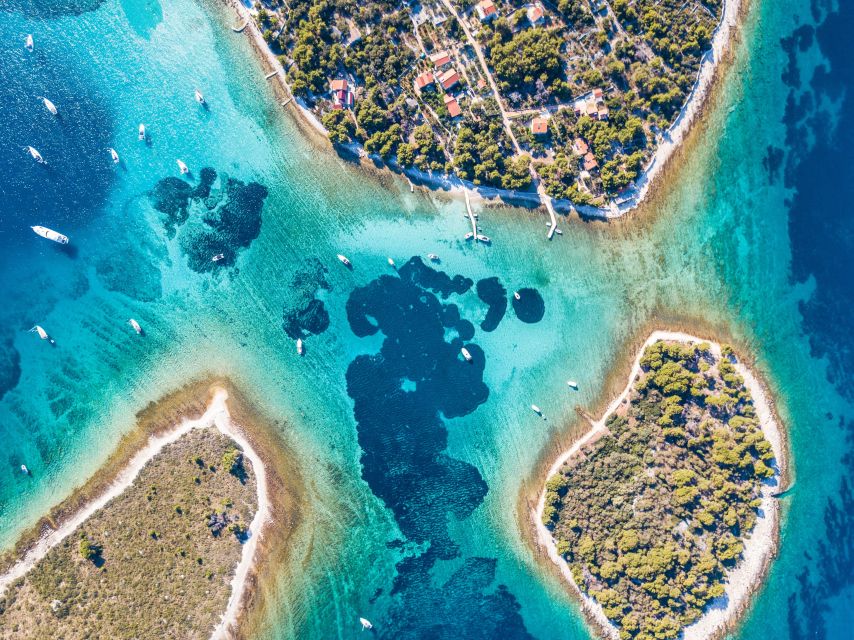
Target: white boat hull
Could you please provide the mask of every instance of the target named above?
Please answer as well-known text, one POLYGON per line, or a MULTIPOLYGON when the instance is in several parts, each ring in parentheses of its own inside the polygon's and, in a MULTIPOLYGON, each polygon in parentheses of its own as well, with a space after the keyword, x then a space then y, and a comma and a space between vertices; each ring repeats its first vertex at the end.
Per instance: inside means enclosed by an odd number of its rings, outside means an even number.
POLYGON ((140 123, 138 130, 138 138, 141 142, 142 141, 146 140, 146 130, 144 125, 140 123))
POLYGON ((119 155, 114 148, 110 148, 109 151, 114 164, 118 164, 120 161, 119 155))
POLYGON ((32 226, 31 229, 38 235, 52 241, 65 245, 69 243, 68 237, 51 229, 41 226, 32 226))
POLYGON ((50 113, 54 115, 58 115, 58 110, 52 101, 45 97, 42 97, 43 102, 45 107, 50 113))

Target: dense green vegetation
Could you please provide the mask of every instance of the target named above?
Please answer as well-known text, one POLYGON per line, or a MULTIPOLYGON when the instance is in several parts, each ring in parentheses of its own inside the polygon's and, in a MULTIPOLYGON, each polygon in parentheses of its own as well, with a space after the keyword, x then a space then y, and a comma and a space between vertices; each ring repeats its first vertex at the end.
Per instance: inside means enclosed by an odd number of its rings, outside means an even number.
POLYGON ((642 371, 630 395, 630 402, 609 418, 608 432, 548 481, 543 521, 551 529, 560 555, 564 556, 580 589, 596 599, 625 640, 675 639, 683 627, 697 620, 710 601, 723 595, 726 571, 742 558, 743 541, 755 525, 763 480, 773 476, 773 453, 758 424, 750 394, 727 355, 716 359, 707 346, 658 342, 648 348, 641 359, 642 371))
MULTIPOLYGON (((526 17, 527 0, 498 0, 498 17, 482 25, 473 10, 474 1, 456 2, 483 51, 505 106, 516 120, 514 133, 542 177, 548 194, 583 204, 599 204, 631 187, 654 150, 657 135, 673 121, 694 83, 702 55, 708 48, 720 15, 722 0, 615 0, 609 4, 579 0, 560 0, 546 5, 544 19, 534 26, 526 17), (530 121, 537 109, 553 107, 547 136, 530 136, 530 121), (608 109, 602 114, 583 111, 576 116, 574 102, 596 90, 602 92, 598 103, 608 109), (596 161, 595 166, 571 149, 576 137, 584 140, 596 161)), ((259 24, 268 42, 284 63, 293 92, 318 113, 335 146, 355 142, 382 159, 426 171, 453 172, 475 184, 517 189, 530 187, 529 159, 518 157, 502 125, 500 111, 473 48, 459 22, 436 0, 411 5, 397 0, 266 0, 256 3, 259 24), (356 102, 352 109, 341 109, 330 92, 331 80, 345 78, 356 102), (451 67, 460 73, 456 85, 440 89, 437 76, 451 67), (450 64, 435 68, 428 55, 438 51, 452 51, 450 64), (437 80, 419 91, 413 87, 416 76, 430 71, 437 80), (442 97, 454 95, 462 113, 452 119, 442 97)))

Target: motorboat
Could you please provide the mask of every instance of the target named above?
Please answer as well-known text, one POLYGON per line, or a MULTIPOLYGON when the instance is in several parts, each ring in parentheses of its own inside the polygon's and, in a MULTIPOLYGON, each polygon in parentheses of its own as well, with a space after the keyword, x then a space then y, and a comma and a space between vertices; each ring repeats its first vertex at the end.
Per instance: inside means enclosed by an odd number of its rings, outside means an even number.
POLYGON ((392 268, 396 268, 396 266, 394 261, 390 256, 388 259, 388 263, 392 268))
POLYGON ((38 235, 55 242, 65 245, 69 243, 68 237, 64 235, 46 227, 37 225, 30 228, 38 235))
POLYGON ((144 124, 140 123, 138 130, 138 140, 143 141, 147 140, 146 139, 146 129, 144 124))
POLYGON ((52 115, 58 115, 58 110, 54 103, 47 98, 42 96, 42 100, 45 107, 52 115))
POLYGON ((26 38, 25 45, 25 49, 28 51, 32 52, 34 48, 34 42, 32 34, 28 34, 26 38))
POLYGON ((178 159, 177 158, 176 163, 179 168, 181 175, 185 175, 189 173, 189 170, 187 166, 182 160, 178 159))
POLYGON ((573 389, 576 390, 578 389, 578 384, 576 381, 572 380, 568 380, 567 383, 568 386, 573 389))
POLYGON ((138 335, 142 335, 143 331, 141 327, 135 319, 131 318, 127 321, 130 325, 138 335))
POLYGON ((42 164, 47 164, 38 150, 31 146, 27 146, 23 148, 25 149, 37 163, 42 164))
POLYGON ((473 359, 471 353, 464 347, 462 348, 461 349, 461 353, 467 362, 472 362, 473 359))
POLYGON ((37 333, 42 340, 47 340, 51 344, 55 344, 55 342, 45 330, 39 325, 35 325, 30 331, 31 332, 37 333))
POLYGON ((118 164, 120 161, 119 155, 116 150, 112 148, 108 148, 108 150, 111 156, 112 160, 114 164, 118 164))
POLYGON ((352 264, 349 259, 345 256, 341 254, 337 254, 337 257, 339 261, 347 267, 352 267, 352 264))
POLYGON ((369 630, 373 629, 373 626, 371 622, 365 618, 361 617, 360 616, 359 620, 363 630, 369 630))
POLYGON ((484 243, 489 244, 491 243, 491 239, 487 236, 482 234, 478 234, 476 237, 477 240, 484 243))
POLYGON ((220 253, 215 255, 211 258, 212 262, 219 262, 219 261, 224 259, 225 257, 224 253, 220 253))
POLYGON ((437 254, 432 253, 428 253, 427 256, 428 259, 434 262, 438 262, 440 258, 437 254))
POLYGON ((196 88, 194 93, 195 95, 195 100, 201 105, 205 105, 206 101, 203 95, 200 90, 196 88))
POLYGON ((298 338, 296 342, 296 346, 297 354, 301 356, 304 354, 304 346, 303 342, 301 338, 298 338))
POLYGON ((533 404, 532 403, 531 408, 536 414, 542 416, 542 411, 537 405, 533 404))
POLYGON ((22 464, 21 463, 20 468, 22 473, 26 475, 29 475, 30 473, 26 465, 22 464))
POLYGON ((521 296, 519 292, 517 291, 515 291, 513 295, 516 301, 517 299, 517 301, 521 300, 521 296))
POLYGON ((465 234, 464 239, 467 241, 473 239, 475 235, 474 232, 469 232, 465 234))

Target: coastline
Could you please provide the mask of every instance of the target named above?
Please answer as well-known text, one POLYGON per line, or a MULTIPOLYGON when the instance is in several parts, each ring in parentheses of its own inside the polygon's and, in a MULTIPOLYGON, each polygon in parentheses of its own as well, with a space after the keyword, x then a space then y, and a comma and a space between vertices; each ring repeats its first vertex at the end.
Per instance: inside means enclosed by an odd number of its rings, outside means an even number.
MULTIPOLYGON (((723 0, 721 19, 713 33, 710 48, 702 57, 696 79, 675 120, 658 138, 656 149, 628 193, 618 205, 613 198, 609 206, 601 207, 575 204, 568 200, 551 199, 551 203, 558 212, 565 214, 576 212, 580 217, 607 220, 618 219, 633 211, 648 200, 649 195, 662 186, 665 170, 674 160, 703 114, 719 78, 724 70, 723 61, 731 53, 733 41, 748 5, 748 0, 723 0)), ((341 147, 357 157, 371 160, 372 165, 360 162, 360 166, 380 171, 384 166, 391 172, 432 191, 441 191, 455 198, 463 198, 466 191, 478 196, 482 201, 496 199, 514 201, 537 207, 546 207, 537 191, 515 191, 475 185, 452 174, 435 174, 422 171, 413 167, 405 169, 394 163, 387 162, 375 154, 367 154, 359 143, 353 142, 341 147)), ((227 4, 233 8, 240 21, 248 21, 247 27, 240 33, 249 33, 255 51, 268 68, 276 72, 274 78, 287 99, 285 104, 292 104, 303 122, 307 123, 312 134, 321 136, 329 146, 327 130, 302 99, 294 96, 286 79, 285 69, 264 39, 249 9, 238 0, 227 0, 227 4)))
MULTIPOLYGON (((777 474, 762 489, 762 502, 754 529, 744 543, 743 557, 728 575, 724 595, 709 606, 701 618, 683 630, 681 640, 706 640, 719 637, 732 628, 749 605, 751 596, 760 585, 779 544, 780 510, 778 500, 773 497, 788 481, 785 438, 764 385, 739 358, 735 366, 751 394, 761 428, 774 451, 777 474)), ((609 403, 599 420, 591 421, 591 427, 554 461, 548 469, 546 480, 556 474, 563 465, 585 445, 594 440, 606 430, 606 422, 627 397, 640 370, 640 360, 647 347, 659 340, 686 342, 708 342, 714 354, 720 358, 720 344, 679 331, 654 330, 637 351, 625 389, 609 403)), ((600 604, 591 597, 583 594, 576 584, 567 563, 558 553, 550 531, 542 524, 542 515, 545 504, 545 487, 539 486, 536 507, 530 512, 536 531, 536 544, 547 551, 549 559, 558 570, 573 594, 579 598, 585 616, 606 638, 618 640, 619 634, 616 628, 605 615, 600 604)))
POLYGON ((281 473, 264 462, 253 441, 257 439, 248 433, 248 423, 234 421, 229 405, 232 400, 228 382, 212 384, 205 382, 188 386, 164 399, 166 416, 162 415, 163 408, 152 402, 140 416, 141 425, 122 440, 116 451, 85 485, 77 490, 32 529, 23 535, 13 551, 6 555, 0 578, 0 596, 12 582, 23 576, 55 546, 131 485, 143 467, 165 447, 195 429, 214 428, 238 444, 252 463, 257 481, 258 507, 248 528, 248 540, 242 545, 240 561, 234 569, 228 603, 210 637, 215 640, 236 637, 244 615, 257 590, 259 560, 269 551, 260 544, 275 536, 273 514, 284 502, 271 491, 283 484, 281 473), (198 399, 200 391, 209 397, 203 404, 198 399), (8 562, 10 555, 18 555, 16 562, 8 562), (186 417, 188 410, 199 417, 186 417), (166 421, 170 422, 170 427, 163 428, 166 421), (194 397, 195 401, 187 402, 188 397, 194 397), (200 406, 206 407, 198 416, 200 406))

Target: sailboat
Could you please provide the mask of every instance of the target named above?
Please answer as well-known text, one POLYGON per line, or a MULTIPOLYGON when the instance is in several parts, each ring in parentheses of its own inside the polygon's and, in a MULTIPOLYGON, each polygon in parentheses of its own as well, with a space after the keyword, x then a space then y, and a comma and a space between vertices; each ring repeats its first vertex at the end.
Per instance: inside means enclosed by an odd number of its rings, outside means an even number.
POLYGON ((576 381, 572 380, 568 380, 567 383, 568 386, 573 389, 576 390, 578 389, 578 384, 576 381))
POLYGON ((143 331, 141 327, 135 319, 131 318, 127 321, 130 325, 138 335, 142 335, 143 331))
POLYGON ((359 619, 363 630, 369 630, 373 628, 373 626, 371 622, 365 618, 361 617, 359 619))
POLYGON ((110 154, 114 164, 118 164, 120 161, 119 155, 116 150, 112 148, 108 148, 108 150, 110 154))
POLYGON ((301 356, 304 354, 304 347, 303 342, 301 338, 298 338, 296 342, 296 346, 297 354, 301 356))
POLYGON ((26 50, 32 52, 34 48, 34 42, 32 34, 28 34, 26 38, 25 47, 26 50))
POLYGON ((201 105, 206 105, 206 101, 203 95, 200 90, 196 88, 195 91, 195 100, 201 105))
POLYGON ((181 174, 184 175, 189 173, 189 170, 187 166, 182 160, 178 159, 177 158, 176 162, 179 168, 181 174))
POLYGON ((25 149, 37 163, 42 164, 48 164, 43 158, 41 154, 35 148, 31 146, 27 146, 23 148, 25 149))
POLYGON ((140 124, 138 130, 138 138, 141 142, 146 140, 146 132, 145 125, 141 123, 140 124))
POLYGON ((49 228, 37 225, 30 227, 36 234, 45 238, 64 245, 69 243, 68 237, 49 228))
POLYGON ((58 115, 58 110, 54 103, 46 97, 42 96, 41 98, 47 110, 53 115, 58 115))
POLYGON ((37 333, 42 340, 47 340, 51 344, 55 344, 55 342, 45 330, 39 325, 36 325, 29 331, 37 333))

